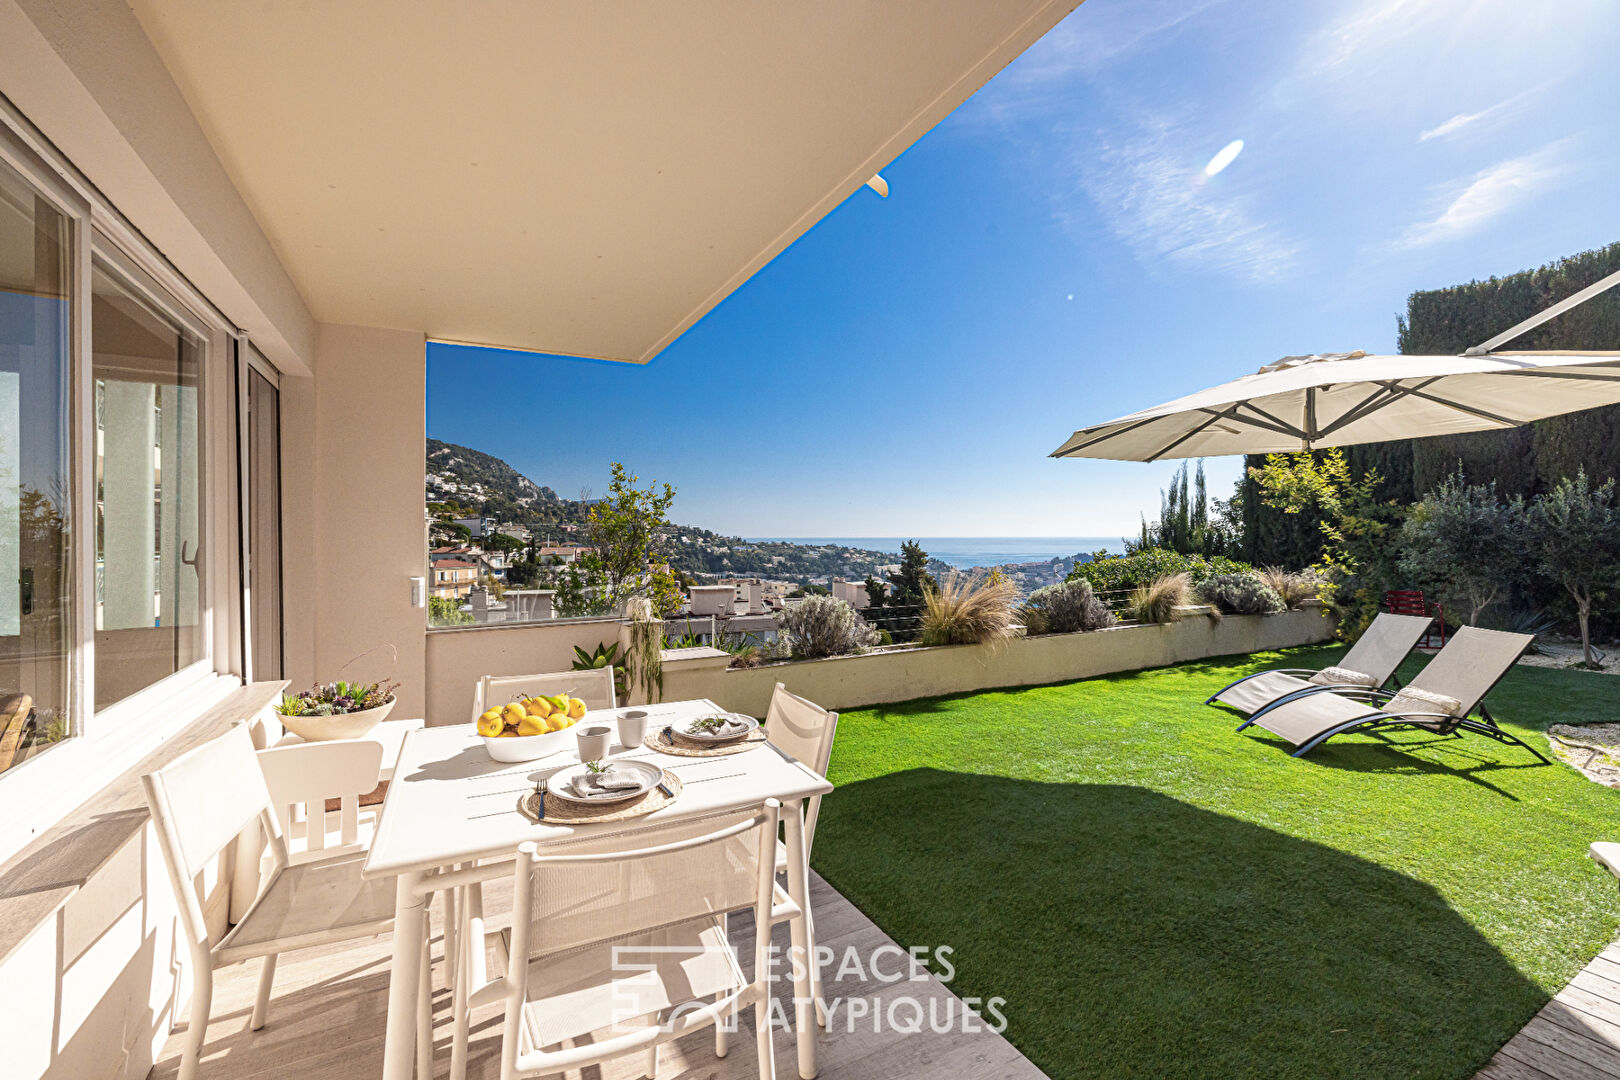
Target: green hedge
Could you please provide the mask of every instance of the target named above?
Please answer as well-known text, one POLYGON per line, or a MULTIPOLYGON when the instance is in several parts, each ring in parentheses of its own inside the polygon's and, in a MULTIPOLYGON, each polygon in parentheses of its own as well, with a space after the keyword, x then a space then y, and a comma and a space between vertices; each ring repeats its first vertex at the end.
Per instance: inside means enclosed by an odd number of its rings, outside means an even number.
MULTIPOLYGON (((1358 474, 1373 466, 1387 479, 1381 496, 1404 503, 1416 502, 1461 464, 1469 483, 1496 483, 1500 495, 1534 498, 1583 467, 1594 485, 1620 474, 1620 406, 1607 406, 1548 419, 1506 430, 1402 440, 1346 448, 1350 464, 1358 474)), ((1411 293, 1404 316, 1397 316, 1399 352, 1410 354, 1458 354, 1620 269, 1620 242, 1509 276, 1411 293)), ((1261 505, 1252 482, 1245 481, 1241 492, 1244 520, 1243 557, 1261 565, 1307 565, 1321 549, 1315 520, 1274 511, 1261 505)), ((1511 350, 1620 350, 1620 290, 1613 290, 1566 312, 1503 346, 1511 350)), ((1263 458, 1250 457, 1248 466, 1263 465, 1263 458)))
POLYGON ((1213 575, 1248 572, 1253 569, 1247 564, 1221 556, 1185 555, 1165 549, 1152 549, 1131 555, 1096 558, 1076 565, 1066 580, 1087 580, 1098 593, 1134 588, 1150 583, 1160 577, 1185 571, 1190 574, 1195 584, 1213 575))

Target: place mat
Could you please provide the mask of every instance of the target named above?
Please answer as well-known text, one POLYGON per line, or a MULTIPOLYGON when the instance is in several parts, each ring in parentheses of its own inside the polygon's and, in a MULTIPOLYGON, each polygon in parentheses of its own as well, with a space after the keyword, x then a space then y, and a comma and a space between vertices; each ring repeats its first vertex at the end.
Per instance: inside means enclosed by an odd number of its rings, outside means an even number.
POLYGON ((662 782, 672 793, 667 795, 656 786, 647 792, 627 802, 615 802, 599 806, 573 802, 559 798, 547 792, 542 795, 530 792, 521 797, 518 804, 519 812, 532 821, 550 823, 602 823, 628 820, 651 813, 671 804, 681 793, 683 786, 682 781, 670 771, 664 769, 662 782), (540 818, 536 811, 535 800, 544 797, 544 819, 540 818))
POLYGON ((763 727, 758 727, 739 740, 718 745, 686 738, 671 728, 672 740, 665 732, 665 727, 644 736, 643 745, 658 752, 677 756, 696 757, 718 757, 739 754, 753 749, 767 741, 767 735, 763 727))

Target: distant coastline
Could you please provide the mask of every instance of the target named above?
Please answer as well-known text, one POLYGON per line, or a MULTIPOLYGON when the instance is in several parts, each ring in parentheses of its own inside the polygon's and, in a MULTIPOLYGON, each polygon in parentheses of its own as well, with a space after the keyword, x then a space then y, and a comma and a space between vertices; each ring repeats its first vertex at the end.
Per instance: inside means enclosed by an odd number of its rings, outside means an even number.
POLYGON ((1088 537, 790 537, 747 537, 754 542, 770 541, 807 545, 830 545, 898 553, 903 540, 915 538, 932 558, 958 568, 983 567, 1046 561, 1104 549, 1122 553, 1124 548, 1121 536, 1088 537))

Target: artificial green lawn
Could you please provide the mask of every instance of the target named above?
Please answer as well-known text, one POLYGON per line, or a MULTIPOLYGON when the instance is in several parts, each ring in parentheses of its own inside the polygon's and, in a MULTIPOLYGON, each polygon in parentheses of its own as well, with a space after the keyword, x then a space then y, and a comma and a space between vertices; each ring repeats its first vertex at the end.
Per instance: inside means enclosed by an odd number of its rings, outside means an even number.
MULTIPOLYGON (((1468 1077, 1616 933, 1620 907, 1614 879, 1584 856, 1592 839, 1620 839, 1620 793, 1592 783, 1564 764, 1542 765, 1523 749, 1476 737, 1442 739, 1420 732, 1338 737, 1301 760, 1263 729, 1234 733, 1239 717, 1201 701, 1238 675, 1271 666, 1324 666, 1342 654, 1332 647, 1222 659, 1052 686, 931 699, 842 713, 815 845, 814 867, 903 946, 952 946, 957 995, 1006 998, 1007 1037, 1051 1077, 1468 1077)), ((1487 699, 1498 721, 1543 750, 1546 723, 1620 721, 1620 678, 1583 672, 1517 667, 1487 699)))

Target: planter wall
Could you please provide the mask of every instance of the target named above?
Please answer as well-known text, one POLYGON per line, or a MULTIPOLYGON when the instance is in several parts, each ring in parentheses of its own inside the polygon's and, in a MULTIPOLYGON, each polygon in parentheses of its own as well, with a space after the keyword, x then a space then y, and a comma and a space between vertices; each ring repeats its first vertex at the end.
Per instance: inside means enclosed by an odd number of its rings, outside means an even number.
POLYGON ((1099 631, 1015 639, 996 649, 980 646, 920 648, 743 669, 725 668, 726 659, 709 655, 667 659, 664 668, 664 699, 710 698, 722 707, 761 717, 777 682, 827 708, 838 710, 990 688, 1041 685, 1160 666, 1220 655, 1242 654, 1330 640, 1334 623, 1315 609, 1268 616, 1228 616, 1218 622, 1200 615, 1161 625, 1122 626, 1099 631))
POLYGON ((426 660, 426 720, 432 726, 472 721, 475 686, 483 675, 521 675, 571 670, 575 659, 573 648, 577 645, 590 652, 600 645, 624 641, 625 626, 618 619, 558 620, 548 622, 434 630, 427 633, 426 660))

